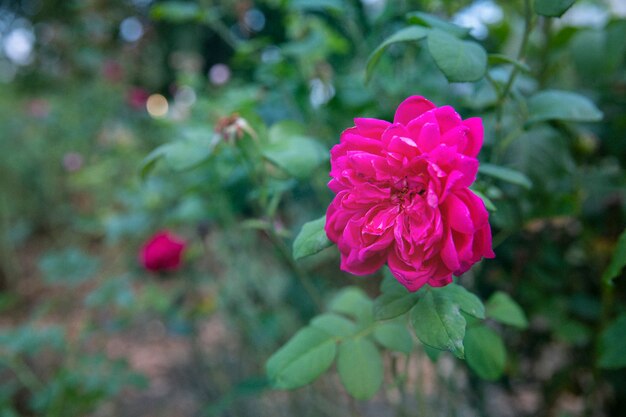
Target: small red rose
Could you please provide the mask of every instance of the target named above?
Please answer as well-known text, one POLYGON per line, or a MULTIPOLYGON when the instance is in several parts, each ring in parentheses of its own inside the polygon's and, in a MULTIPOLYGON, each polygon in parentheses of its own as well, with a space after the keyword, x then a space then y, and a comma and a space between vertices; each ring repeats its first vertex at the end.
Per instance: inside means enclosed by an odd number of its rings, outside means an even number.
POLYGON ((186 242, 181 238, 166 230, 158 232, 147 241, 140 250, 139 258, 141 263, 147 270, 155 272, 168 271, 173 271, 179 269, 182 263, 182 254, 186 246, 186 242))

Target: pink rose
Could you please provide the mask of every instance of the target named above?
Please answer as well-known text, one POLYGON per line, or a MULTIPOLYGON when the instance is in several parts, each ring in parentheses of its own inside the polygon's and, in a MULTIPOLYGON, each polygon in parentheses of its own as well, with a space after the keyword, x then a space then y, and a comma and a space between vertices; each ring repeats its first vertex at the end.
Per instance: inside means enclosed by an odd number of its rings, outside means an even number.
POLYGON ((123 79, 124 75, 124 71, 120 63, 112 59, 108 59, 103 63, 102 70, 102 74, 104 78, 108 81, 115 83, 119 82, 123 79))
POLYGON ((146 104, 149 96, 150 96, 149 92, 144 89, 137 87, 131 87, 127 93, 127 101, 128 105, 136 110, 140 110, 145 109, 146 104))
POLYGON ((172 271, 178 269, 181 265, 182 253, 186 246, 186 242, 181 238, 166 230, 155 233, 141 248, 139 257, 141 263, 147 270, 155 272, 166 271, 172 271))
POLYGON ((453 275, 461 275, 482 258, 493 258, 491 234, 487 211, 481 199, 467 188, 475 181, 479 163, 476 157, 483 143, 483 126, 480 118, 462 119, 451 106, 438 107, 423 97, 411 96, 401 103, 396 111, 393 123, 376 119, 360 118, 354 119, 355 125, 342 133, 339 144, 331 149, 331 167, 329 187, 336 194, 327 211, 325 230, 330 240, 336 243, 341 253, 341 269, 357 275, 371 274, 386 263, 397 280, 410 291, 416 291, 424 285, 443 286, 450 283, 453 275))

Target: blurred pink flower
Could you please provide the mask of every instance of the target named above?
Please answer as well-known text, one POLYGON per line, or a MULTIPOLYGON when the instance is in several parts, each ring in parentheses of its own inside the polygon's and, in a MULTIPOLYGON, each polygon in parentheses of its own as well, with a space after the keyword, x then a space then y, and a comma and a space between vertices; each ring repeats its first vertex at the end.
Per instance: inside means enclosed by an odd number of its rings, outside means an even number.
POLYGON ((144 244, 140 250, 139 258, 141 263, 147 270, 155 272, 166 271, 172 271, 180 268, 182 261, 182 254, 186 246, 186 242, 181 238, 167 230, 163 230, 158 232, 154 235, 144 244))
POLYGON ((39 119, 44 119, 50 114, 51 108, 50 104, 47 99, 39 98, 28 101, 26 110, 29 116, 39 119))
POLYGON ((70 172, 74 172, 79 170, 82 166, 84 161, 82 155, 76 152, 67 152, 63 157, 63 165, 66 171, 70 172))
POLYGON ((423 97, 411 96, 401 103, 396 111, 393 123, 376 119, 356 118, 355 125, 342 133, 339 144, 331 149, 331 167, 329 187, 336 195, 327 211, 325 230, 330 240, 337 244, 341 253, 341 269, 354 274, 363 275, 373 273, 386 263, 397 280, 410 291, 416 291, 424 285, 443 286, 452 282, 452 274, 460 275, 481 259, 494 257, 487 211, 481 199, 467 188, 475 181, 479 163, 477 157, 483 142, 483 126, 480 118, 462 119, 451 106, 437 107, 423 97))
POLYGON ((102 75, 106 80, 114 83, 119 82, 123 79, 124 75, 123 69, 119 62, 111 59, 107 59, 102 66, 102 75))
POLYGON ((145 109, 147 100, 150 95, 149 92, 142 88, 136 87, 131 87, 127 93, 127 102, 129 106, 137 110, 141 110, 145 109))

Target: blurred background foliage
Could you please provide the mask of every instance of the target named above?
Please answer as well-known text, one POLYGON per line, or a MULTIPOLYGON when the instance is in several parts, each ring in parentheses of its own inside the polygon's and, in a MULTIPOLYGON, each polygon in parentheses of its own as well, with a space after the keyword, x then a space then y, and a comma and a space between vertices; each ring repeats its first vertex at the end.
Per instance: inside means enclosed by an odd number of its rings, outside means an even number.
MULTIPOLYGON (((577 1, 560 19, 533 15, 524 50, 525 2, 481 0, 232 0, 164 1, 138 0, 1 0, 0 15, 0 416, 237 416, 292 415, 617 416, 626 406, 626 361, 625 280, 601 281, 626 222, 626 42, 626 12, 623 1, 577 1), (484 262, 459 281, 485 299, 499 290, 510 294, 523 307, 530 324, 522 333, 494 325, 503 336, 509 353, 503 377, 488 383, 446 353, 433 360, 419 348, 407 363, 414 399, 399 399, 393 386, 363 404, 349 400, 332 374, 306 388, 288 393, 271 391, 263 373, 264 360, 319 310, 311 293, 323 300, 345 285, 357 285, 375 297, 381 277, 359 278, 340 273, 334 247, 297 263, 291 256, 291 243, 303 223, 322 216, 332 196, 327 189, 328 150, 357 115, 390 119, 397 104, 410 94, 422 95, 439 105, 452 104, 463 117, 482 116, 487 127, 481 161, 519 171, 482 172, 475 187, 498 208, 490 214, 497 258, 484 262), (423 41, 390 44, 365 80, 368 57, 384 40, 409 24, 416 11, 471 29, 470 35, 490 53, 488 76, 472 83, 449 83, 423 41), (183 269, 171 274, 148 274, 138 262, 138 249, 157 229, 174 229, 189 241, 183 269), (557 115, 563 101, 548 102, 548 117, 535 93, 546 90, 568 90, 589 98, 605 116, 601 123, 589 123, 591 110, 565 117, 557 115), (493 54, 519 59, 515 66, 493 54)), ((399 358, 385 355, 386 374, 393 372, 399 358)))

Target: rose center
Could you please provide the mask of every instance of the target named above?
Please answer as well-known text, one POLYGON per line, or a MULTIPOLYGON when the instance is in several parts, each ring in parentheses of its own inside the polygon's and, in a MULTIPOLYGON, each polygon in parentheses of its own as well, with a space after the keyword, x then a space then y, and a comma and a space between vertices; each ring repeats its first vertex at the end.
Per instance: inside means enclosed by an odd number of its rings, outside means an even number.
POLYGON ((399 206, 401 210, 402 210, 412 205, 416 196, 423 196, 426 191, 425 185, 420 182, 411 182, 406 177, 393 184, 391 198, 393 203, 399 206))

